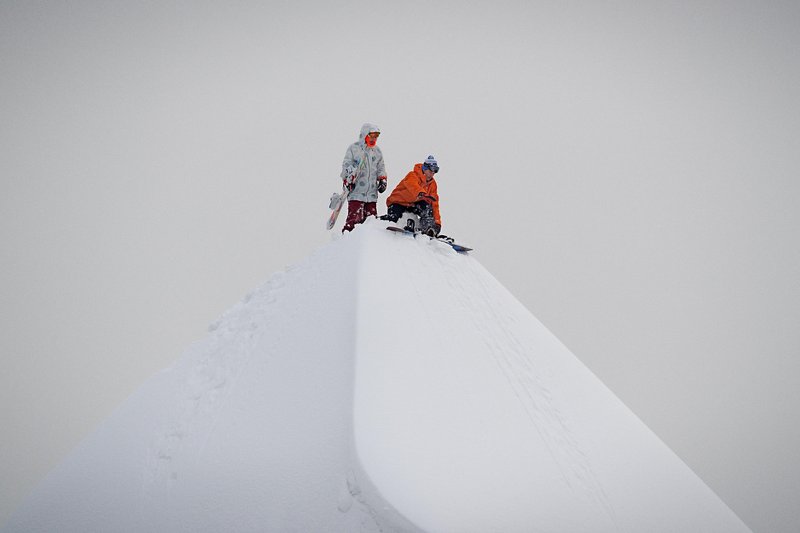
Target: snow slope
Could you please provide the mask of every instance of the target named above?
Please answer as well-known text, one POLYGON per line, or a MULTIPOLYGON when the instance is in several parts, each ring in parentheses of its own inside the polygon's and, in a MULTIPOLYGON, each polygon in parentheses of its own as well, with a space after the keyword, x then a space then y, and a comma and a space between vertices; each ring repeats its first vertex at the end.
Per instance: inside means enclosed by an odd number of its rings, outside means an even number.
POLYGON ((696 531, 728 533, 748 530, 723 502, 472 257, 458 254, 442 243, 384 231, 382 223, 373 220, 316 251, 305 261, 278 274, 230 310, 174 366, 152 377, 50 474, 2 531, 184 531, 369 532, 373 531, 514 532, 696 531))

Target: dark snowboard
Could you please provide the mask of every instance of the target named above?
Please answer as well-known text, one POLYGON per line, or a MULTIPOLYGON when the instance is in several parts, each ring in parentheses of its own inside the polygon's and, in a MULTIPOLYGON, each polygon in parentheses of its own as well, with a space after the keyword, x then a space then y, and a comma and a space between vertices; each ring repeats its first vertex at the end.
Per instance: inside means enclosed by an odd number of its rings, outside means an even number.
POLYGON ((444 235, 440 235, 436 237, 431 237, 422 233, 421 232, 394 226, 389 226, 385 229, 392 231, 410 235, 416 238, 418 235, 422 235, 432 239, 434 239, 449 245, 456 251, 460 253, 466 253, 474 249, 455 243, 454 239, 444 235))

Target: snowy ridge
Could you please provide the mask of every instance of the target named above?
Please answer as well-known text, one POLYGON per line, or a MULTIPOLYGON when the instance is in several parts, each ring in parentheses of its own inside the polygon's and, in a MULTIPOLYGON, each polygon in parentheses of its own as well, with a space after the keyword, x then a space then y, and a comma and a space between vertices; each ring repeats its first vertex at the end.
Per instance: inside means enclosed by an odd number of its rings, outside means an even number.
POLYGON ((166 429, 157 434, 148 455, 144 491, 150 493, 167 493, 169 484, 175 483, 186 459, 181 453, 185 440, 198 439, 197 455, 202 456, 207 440, 213 435, 227 397, 236 386, 236 382, 255 354, 274 354, 281 337, 280 330, 265 338, 264 333, 275 319, 276 303, 285 289, 286 272, 280 272, 272 276, 264 286, 246 296, 242 302, 227 312, 209 327, 210 336, 204 341, 192 347, 187 356, 193 365, 183 371, 185 379, 167 408, 166 429))
POLYGON ((410 239, 392 234, 388 240, 375 223, 364 228, 358 310, 355 421, 356 445, 363 467, 380 492, 405 516, 426 531, 511 532, 515 531, 628 532, 716 531, 721 532, 749 531, 722 501, 491 275, 471 256, 458 255, 445 245, 424 238, 410 239))
POLYGON ((51 473, 2 531, 163 531, 464 532, 749 531, 732 512, 597 379, 472 257, 458 254, 444 243, 386 232, 383 223, 373 220, 316 251, 306 260, 273 276, 209 327, 209 333, 170 368, 153 376, 51 473))
POLYGON ((359 255, 357 240, 341 239, 317 250, 308 259, 273 276, 210 326, 208 336, 193 345, 172 367, 153 376, 48 476, 13 517, 2 531, 115 531, 192 531, 417 531, 379 497, 360 468, 352 446, 353 359, 356 268, 359 255))

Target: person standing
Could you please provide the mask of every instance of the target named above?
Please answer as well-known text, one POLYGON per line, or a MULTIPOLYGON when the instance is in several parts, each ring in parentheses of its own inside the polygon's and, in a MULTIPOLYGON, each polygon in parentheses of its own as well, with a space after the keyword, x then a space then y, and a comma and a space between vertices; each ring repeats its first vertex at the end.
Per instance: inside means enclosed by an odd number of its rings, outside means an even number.
POLYGON ((387 214, 380 218, 396 222, 407 212, 411 212, 419 216, 419 231, 433 237, 439 235, 441 228, 441 218, 439 208, 438 186, 434 176, 439 170, 438 163, 433 155, 429 155, 424 162, 416 164, 411 172, 398 184, 387 198, 387 214))
POLYGON ((359 136, 359 140, 348 147, 343 160, 341 176, 345 188, 349 191, 348 198, 348 214, 342 232, 353 230, 355 225, 363 223, 368 216, 377 216, 377 201, 378 195, 386 190, 387 180, 383 156, 381 150, 376 144, 381 131, 377 125, 366 123, 362 126, 359 136))

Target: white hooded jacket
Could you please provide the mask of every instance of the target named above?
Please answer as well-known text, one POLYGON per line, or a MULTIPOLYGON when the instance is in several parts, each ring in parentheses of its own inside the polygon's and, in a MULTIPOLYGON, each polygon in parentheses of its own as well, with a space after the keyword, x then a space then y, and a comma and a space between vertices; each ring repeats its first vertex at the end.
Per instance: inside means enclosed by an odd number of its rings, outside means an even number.
POLYGON ((341 177, 343 180, 355 174, 355 187, 350 193, 348 199, 366 202, 376 202, 378 198, 378 178, 386 175, 383 157, 381 150, 378 146, 370 147, 366 145, 365 138, 369 132, 381 132, 377 125, 366 123, 361 127, 359 140, 348 147, 342 165, 341 177))

